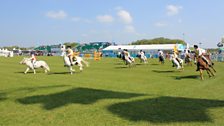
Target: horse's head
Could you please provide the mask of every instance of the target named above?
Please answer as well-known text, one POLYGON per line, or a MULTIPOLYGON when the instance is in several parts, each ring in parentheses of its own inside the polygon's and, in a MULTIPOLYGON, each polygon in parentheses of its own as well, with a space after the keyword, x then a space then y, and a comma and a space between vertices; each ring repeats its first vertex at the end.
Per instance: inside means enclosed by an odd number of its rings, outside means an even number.
POLYGON ((66 56, 66 52, 64 51, 62 51, 61 56, 64 57, 66 56))
POLYGON ((30 58, 26 58, 24 57, 20 62, 20 64, 25 64, 29 59, 30 58))

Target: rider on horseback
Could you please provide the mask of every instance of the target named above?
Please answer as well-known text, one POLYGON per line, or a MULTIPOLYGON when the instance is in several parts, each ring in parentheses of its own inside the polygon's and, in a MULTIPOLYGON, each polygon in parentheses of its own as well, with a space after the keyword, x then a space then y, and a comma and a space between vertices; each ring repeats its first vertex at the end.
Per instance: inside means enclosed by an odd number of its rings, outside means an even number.
POLYGON ((190 57, 190 50, 189 49, 185 49, 184 51, 185 57, 190 57))
MULTIPOLYGON (((201 57, 206 64, 209 65, 210 65, 209 61, 208 60, 204 55, 206 54, 206 51, 203 49, 198 47, 198 45, 194 45, 195 53, 195 58, 197 58, 197 59, 201 57)), ((198 61, 197 64, 197 70, 195 71, 199 71, 199 67, 200 65, 198 61)), ((196 59, 195 62, 196 64, 196 59)))
POLYGON ((127 49, 124 49, 123 51, 124 55, 128 57, 130 60, 130 54, 127 49))
POLYGON ((128 59, 132 61, 132 59, 130 55, 130 54, 126 48, 125 50, 124 48, 123 53, 125 57, 126 58, 128 58, 125 60, 129 60, 128 59))
POLYGON ((159 49, 158 51, 159 61, 160 62, 162 63, 160 64, 164 64, 164 56, 163 51, 159 49))
POLYGON ((118 56, 118 58, 122 58, 122 52, 121 48, 118 48, 117 58, 118 56))
POLYGON ((73 63, 73 58, 74 54, 72 48, 71 50, 71 46, 67 46, 67 51, 66 49, 67 55, 69 58, 69 60, 71 64, 71 66, 73 66, 72 61, 73 63))
POLYGON ((180 65, 180 61, 181 61, 178 56, 178 52, 174 50, 173 49, 173 53, 174 57, 178 62, 180 65))
POLYGON ((143 58, 144 58, 145 54, 141 49, 140 51, 140 57, 143 58))
MULTIPOLYGON (((173 50, 173 59, 177 61, 176 66, 177 64, 177 69, 181 69, 179 68, 183 67, 182 61, 183 60, 179 58, 178 55, 178 51, 177 50, 173 50)), ((175 66, 173 62, 173 68, 175 66)))
POLYGON ((158 56, 163 56, 163 51, 159 49, 158 52, 158 56))
POLYGON ((33 63, 33 69, 34 67, 35 62, 36 64, 37 59, 33 51, 31 54, 31 58, 30 58, 32 65, 33 63))

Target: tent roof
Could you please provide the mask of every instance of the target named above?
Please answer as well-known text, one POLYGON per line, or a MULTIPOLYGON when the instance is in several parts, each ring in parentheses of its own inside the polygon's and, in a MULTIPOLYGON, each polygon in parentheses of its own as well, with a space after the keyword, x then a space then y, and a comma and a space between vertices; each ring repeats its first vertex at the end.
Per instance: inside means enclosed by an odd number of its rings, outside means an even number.
POLYGON ((110 46, 102 50, 105 51, 114 50, 118 50, 119 48, 123 49, 134 50, 159 50, 157 49, 166 50, 171 50, 175 48, 173 47, 177 45, 178 50, 179 49, 184 45, 180 44, 154 44, 152 45, 124 45, 110 46))

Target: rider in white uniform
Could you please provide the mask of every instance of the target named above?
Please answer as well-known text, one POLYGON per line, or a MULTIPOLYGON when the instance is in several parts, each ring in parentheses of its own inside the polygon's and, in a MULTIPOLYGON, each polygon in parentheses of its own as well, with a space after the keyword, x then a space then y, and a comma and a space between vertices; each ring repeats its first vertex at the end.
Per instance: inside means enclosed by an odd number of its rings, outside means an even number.
MULTIPOLYGON (((171 57, 173 61, 173 63, 175 63, 177 65, 177 69, 180 69, 181 67, 182 60, 178 57, 178 52, 173 50, 173 55, 171 57)), ((173 65, 174 67, 174 64, 173 65)))
POLYGON ((163 58, 163 51, 162 50, 158 50, 158 56, 162 56, 163 58))

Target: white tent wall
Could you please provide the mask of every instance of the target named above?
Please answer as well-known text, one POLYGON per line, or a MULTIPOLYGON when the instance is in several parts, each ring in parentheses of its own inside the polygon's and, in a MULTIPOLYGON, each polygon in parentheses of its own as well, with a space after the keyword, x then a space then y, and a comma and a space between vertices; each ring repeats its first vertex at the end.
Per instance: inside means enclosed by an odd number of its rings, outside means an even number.
POLYGON ((114 57, 113 55, 118 54, 116 53, 120 50, 118 49, 124 50, 122 49, 127 49, 130 53, 133 56, 137 55, 137 53, 141 50, 145 51, 146 55, 150 56, 155 55, 156 55, 159 49, 164 51, 167 52, 172 52, 173 48, 174 50, 175 45, 179 51, 183 51, 185 48, 185 46, 181 44, 156 44, 152 45, 124 45, 110 46, 104 49, 103 48, 103 53, 107 55, 111 55, 109 56, 114 57))

